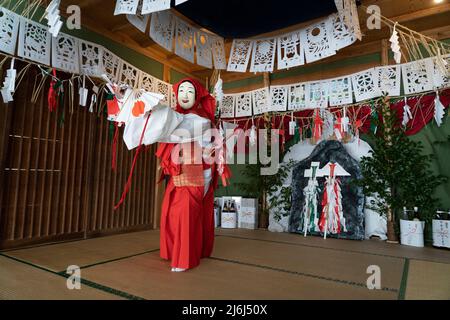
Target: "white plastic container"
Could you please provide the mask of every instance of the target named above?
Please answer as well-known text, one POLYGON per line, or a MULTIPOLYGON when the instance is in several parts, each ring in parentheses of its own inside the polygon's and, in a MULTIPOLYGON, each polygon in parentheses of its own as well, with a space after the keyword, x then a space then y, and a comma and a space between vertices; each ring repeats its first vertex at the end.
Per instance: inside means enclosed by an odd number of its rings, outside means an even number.
POLYGON ((432 220, 433 245, 433 246, 450 248, 450 221, 448 220, 432 220))
POLYGON ((417 247, 424 247, 424 235, 425 221, 416 221, 404 220, 400 219, 400 240, 402 245, 405 245, 417 247))

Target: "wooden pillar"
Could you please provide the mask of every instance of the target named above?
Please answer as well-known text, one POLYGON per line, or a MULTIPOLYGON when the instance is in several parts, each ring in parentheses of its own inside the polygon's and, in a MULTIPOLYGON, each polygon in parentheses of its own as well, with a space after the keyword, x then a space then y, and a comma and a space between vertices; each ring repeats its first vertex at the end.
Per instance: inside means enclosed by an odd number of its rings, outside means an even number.
POLYGON ((265 72, 263 73, 264 83, 264 87, 270 87, 270 74, 269 72, 265 72))
POLYGON ((384 67, 385 66, 389 64, 389 51, 388 40, 386 39, 382 39, 381 42, 381 63, 384 67))

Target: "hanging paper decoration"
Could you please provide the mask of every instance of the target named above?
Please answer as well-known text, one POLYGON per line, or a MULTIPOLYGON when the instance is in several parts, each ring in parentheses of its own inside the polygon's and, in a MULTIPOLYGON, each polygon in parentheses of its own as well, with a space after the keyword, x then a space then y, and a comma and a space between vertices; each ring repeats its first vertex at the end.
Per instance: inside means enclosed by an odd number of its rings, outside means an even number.
POLYGON ((401 65, 402 71, 402 75, 405 95, 406 94, 418 93, 434 89, 433 88, 432 73, 432 69, 431 60, 426 59, 403 64, 401 65))
POLYGON ((252 125, 250 131, 249 137, 249 141, 251 146, 255 146, 255 145, 257 141, 257 129, 255 125, 253 123, 253 118, 252 121, 252 125))
POLYGON ((242 94, 236 95, 235 102, 235 116, 238 117, 251 116, 252 114, 252 96, 250 92, 246 93, 242 94))
POLYGON ((175 0, 175 4, 176 6, 185 2, 189 0, 175 0))
POLYGON ((116 5, 114 13, 114 15, 125 14, 136 14, 139 3, 139 0, 116 0, 116 5))
POLYGON ((223 99, 224 94, 223 91, 223 81, 220 77, 220 73, 219 73, 217 81, 214 87, 214 96, 216 100, 216 101, 219 105, 223 99))
POLYGON ((161 12, 156 12, 152 14, 150 25, 150 37, 158 44, 167 50, 172 51, 175 21, 172 15, 169 11, 159 11, 161 12))
POLYGON ((275 54, 276 44, 276 38, 266 39, 255 40, 253 46, 252 59, 250 69, 251 72, 272 72, 274 67, 275 54))
POLYGON ((353 101, 353 94, 351 81, 351 77, 342 77, 329 80, 329 102, 330 106, 339 106, 345 104, 351 104, 353 101))
POLYGON ((25 18, 21 18, 20 23, 18 54, 21 57, 46 65, 50 65, 51 35, 48 31, 47 28, 40 24, 25 18))
POLYGON ((362 39, 362 35, 360 27, 358 13, 356 4, 356 0, 335 0, 335 4, 337 8, 338 13, 341 18, 345 23, 348 28, 353 30, 357 39, 360 40, 362 39))
POLYGON ((288 110, 296 110, 305 109, 307 106, 307 97, 309 94, 309 83, 299 83, 301 84, 297 84, 289 86, 288 101, 288 110))
POLYGON ((196 34, 196 46, 197 60, 197 64, 205 67, 211 69, 212 67, 212 45, 210 36, 206 33, 202 31, 198 30, 196 34))
POLYGON ((169 9, 170 9, 170 0, 143 0, 142 9, 142 14, 146 14, 155 12, 159 11, 163 11, 169 9))
POLYGON ((354 43, 357 39, 355 34, 353 30, 347 26, 342 18, 338 14, 334 14, 330 16, 332 25, 331 30, 332 30, 331 34, 333 41, 333 49, 337 51, 354 43))
POLYGON ((394 59, 397 64, 398 64, 401 62, 401 58, 402 54, 401 55, 401 50, 398 39, 399 39, 398 34, 396 30, 396 23, 393 28, 392 34, 389 40, 391 44, 391 49, 394 54, 394 59))
POLYGON ((13 57, 11 61, 10 67, 7 71, 6 76, 4 80, 2 90, 1 88, 1 93, 4 103, 7 103, 13 101, 13 94, 15 90, 15 86, 16 76, 17 72, 14 66, 15 59, 13 57))
POLYGON ((227 71, 242 72, 246 72, 248 64, 252 50, 253 41, 249 40, 233 40, 233 42, 231 50, 228 64, 227 71))
POLYGON ((175 26, 175 34, 176 38, 175 45, 175 53, 179 56, 192 63, 194 63, 194 36, 195 32, 193 27, 186 23, 182 20, 178 18, 175 18, 176 23, 175 26))
POLYGON ((317 82, 310 82, 309 85, 309 94, 308 94, 306 103, 309 108, 327 108, 328 106, 328 91, 329 89, 328 82, 324 81, 319 81, 317 82))
POLYGON ((122 61, 120 70, 118 80, 119 85, 126 85, 132 88, 137 88, 140 75, 140 70, 139 70, 132 65, 127 63, 127 62, 122 61))
POLYGON ((127 14, 126 17, 129 22, 139 30, 144 33, 145 33, 148 23, 150 16, 149 14, 141 13, 142 11, 142 5, 143 4, 139 3, 136 14, 127 14))
POLYGON ((269 111, 269 105, 270 101, 269 99, 270 95, 269 88, 265 88, 257 89, 252 92, 253 98, 252 96, 253 106, 253 115, 257 115, 265 113, 269 111))
POLYGON ((79 60, 79 46, 78 39, 63 33, 60 33, 52 42, 52 66, 67 72, 74 73, 80 73, 79 60))
POLYGON ((104 73, 106 74, 111 81, 116 82, 118 81, 120 71, 122 67, 122 61, 120 58, 110 51, 104 48, 103 49, 102 64, 104 73))
POLYGON ((52 0, 45 10, 45 14, 44 15, 48 22, 47 23, 49 30, 53 37, 57 37, 61 28, 63 24, 63 23, 60 18, 60 12, 58 8, 59 8, 60 4, 60 0, 52 0))
POLYGON ((410 120, 412 120, 413 117, 412 116, 410 108, 407 102, 407 98, 405 96, 404 101, 403 114, 402 125, 402 126, 406 126, 410 120))
POLYGON ((271 86, 270 89, 270 97, 271 101, 270 106, 270 111, 285 111, 287 107, 288 89, 288 87, 284 86, 271 86))
POLYGON ((351 176, 348 172, 337 163, 333 163, 329 162, 324 168, 320 169, 322 176, 328 177, 326 179, 322 202, 322 213, 319 222, 319 230, 324 233, 324 239, 326 239, 327 233, 336 234, 340 234, 342 231, 347 233, 345 218, 343 217, 341 189, 340 184, 339 176, 351 176))
POLYGON ((322 127, 324 123, 320 116, 320 113, 318 109, 315 112, 315 114, 313 126, 313 130, 312 137, 315 143, 321 139, 322 135, 322 127))
POLYGON ((171 94, 170 90, 171 86, 170 84, 163 81, 158 80, 156 81, 155 92, 162 95, 163 95, 164 98, 160 101, 161 103, 170 106, 171 94))
POLYGON ((79 86, 79 105, 85 107, 87 103, 88 90, 85 85, 85 76, 83 76, 82 79, 82 85, 79 86))
POLYGON ((90 76, 101 76, 103 69, 102 65, 103 53, 103 47, 94 43, 86 41, 80 39, 79 43, 80 61, 80 65, 81 73, 90 76))
POLYGON ((306 62, 310 63, 333 55, 336 53, 333 47, 333 39, 331 34, 332 22, 331 18, 327 18, 306 28, 301 31, 301 44, 305 51, 306 62))
POLYGON ((434 111, 434 118, 439 128, 442 124, 445 113, 445 110, 443 105, 440 100, 440 98, 438 92, 436 92, 436 96, 434 102, 435 106, 434 111))
POLYGON ((170 89, 171 95, 170 103, 170 107, 175 110, 176 110, 177 101, 175 93, 172 89, 170 89))
POLYGON ((311 168, 305 170, 304 175, 305 178, 309 178, 308 183, 304 189, 303 192, 305 198, 305 202, 303 210, 303 229, 304 235, 306 238, 307 233, 312 231, 316 232, 320 232, 319 225, 318 202, 318 198, 320 191, 319 184, 317 178, 322 176, 320 170, 319 171, 320 162, 311 162, 311 168))
POLYGON ((450 86, 450 54, 448 54, 443 56, 439 55, 433 58, 431 58, 433 62, 432 61, 433 69, 432 73, 433 75, 433 86, 437 88, 442 88, 450 86))
POLYGON ((50 112, 56 111, 57 107, 57 97, 58 87, 60 84, 58 86, 58 83, 56 79, 56 71, 53 67, 52 74, 52 76, 49 88, 48 95, 48 108, 50 112))
POLYGON ((139 83, 138 87, 148 92, 154 92, 157 79, 156 79, 152 76, 144 72, 141 72, 140 75, 139 83))
POLYGON ((210 37, 212 45, 212 52, 214 63, 214 68, 218 70, 225 70, 227 67, 225 52, 224 39, 220 37, 212 36, 210 34, 210 37))
POLYGON ((296 31, 281 36, 277 38, 278 68, 279 70, 299 66, 304 64, 304 52, 300 37, 300 31, 296 31))
POLYGON ((14 13, 0 6, 0 50, 9 54, 14 55, 16 47, 18 32, 19 34, 19 22, 22 18, 14 13))
POLYGON ((220 105, 220 112, 221 118, 233 118, 234 116, 235 96, 236 95, 224 95, 222 102, 220 105))
POLYGON ((378 78, 378 86, 381 94, 386 94, 389 96, 400 96, 400 72, 401 74, 400 66, 383 66, 375 68, 378 78))
POLYGON ((352 80, 354 95, 355 93, 355 98, 357 102, 364 100, 371 99, 380 95, 380 92, 378 86, 378 75, 374 68, 356 73, 351 76, 352 80))

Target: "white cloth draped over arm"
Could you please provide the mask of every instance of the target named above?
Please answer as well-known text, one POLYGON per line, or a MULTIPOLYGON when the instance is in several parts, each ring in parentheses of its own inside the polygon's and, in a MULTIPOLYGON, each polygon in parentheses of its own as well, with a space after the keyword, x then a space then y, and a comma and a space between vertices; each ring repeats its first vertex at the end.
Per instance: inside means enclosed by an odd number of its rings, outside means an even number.
MULTIPOLYGON (((157 142, 174 143, 181 143, 195 141, 202 142, 203 134, 206 130, 210 128, 210 121, 194 114, 181 114, 175 111, 170 107, 159 104, 152 109, 152 111, 143 138, 142 144, 149 145, 157 142)), ((140 139, 147 120, 148 114, 132 120, 126 125, 123 138, 128 149, 130 150, 139 146, 140 139)))

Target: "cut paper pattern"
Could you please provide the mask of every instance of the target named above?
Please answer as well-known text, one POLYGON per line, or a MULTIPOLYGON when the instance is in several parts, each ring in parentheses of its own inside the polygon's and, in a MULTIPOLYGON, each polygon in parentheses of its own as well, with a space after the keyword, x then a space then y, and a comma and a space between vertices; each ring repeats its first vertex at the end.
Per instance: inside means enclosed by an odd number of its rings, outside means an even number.
POLYGON ((196 46, 197 60, 197 64, 205 67, 211 69, 212 67, 212 45, 210 36, 207 33, 199 31, 196 34, 196 46))
POLYGON ((309 84, 307 83, 299 83, 301 84, 297 84, 289 86, 289 92, 288 97, 289 95, 288 104, 288 110, 296 110, 305 109, 307 106, 307 96, 309 93, 309 84))
POLYGON ((171 95, 171 101, 170 105, 172 109, 176 110, 177 101, 175 93, 172 88, 170 89, 171 95))
POLYGON ((120 85, 127 85, 132 88, 137 88, 140 74, 140 70, 136 68, 132 65, 124 61, 122 61, 118 81, 120 85))
POLYGON ((90 76, 101 76, 103 69, 102 65, 103 53, 103 47, 94 43, 89 42, 82 40, 79 41, 80 63, 80 71, 84 74, 90 76))
POLYGON ((383 66, 381 67, 377 67, 375 72, 378 74, 378 86, 381 94, 385 93, 389 96, 400 96, 400 87, 401 71, 399 66, 383 66))
POLYGON ((252 49, 253 41, 249 40, 233 40, 233 42, 229 59, 227 71, 242 72, 246 72, 250 56, 252 49))
POLYGON ((351 78, 349 77, 342 77, 329 80, 329 102, 330 106, 340 106, 345 104, 349 104, 353 102, 353 98, 351 78))
POLYGON ((224 70, 227 68, 226 57, 225 52, 224 39, 220 37, 210 36, 210 37, 212 44, 212 52, 214 64, 214 68, 218 70, 224 70))
POLYGON ((52 42, 52 66, 56 68, 67 72, 74 73, 80 73, 79 59, 79 46, 78 39, 63 33, 59 33, 59 34, 52 42))
POLYGON ((250 69, 251 72, 272 72, 274 67, 275 54, 276 44, 276 39, 274 38, 272 39, 267 39, 255 40, 253 44, 253 51, 251 64, 250 69))
POLYGON ((140 31, 144 33, 145 33, 148 23, 150 16, 149 14, 140 14, 142 5, 139 5, 137 12, 138 13, 134 15, 128 14, 126 16, 127 20, 140 31))
POLYGON ((127 14, 136 14, 139 3, 139 0, 116 0, 116 5, 114 13, 114 15, 127 14))
POLYGON ((278 38, 277 48, 278 56, 278 70, 286 69, 304 64, 304 57, 303 46, 301 45, 300 32, 296 31, 288 34, 283 35, 278 38))
POLYGON ((235 96, 233 95, 224 95, 222 102, 220 105, 220 112, 221 118, 233 118, 234 116, 234 108, 235 96))
POLYGON ((252 96, 250 92, 246 93, 244 93, 237 95, 236 94, 235 103, 235 116, 238 117, 251 116, 252 114, 252 100, 251 98, 252 96))
POLYGON ((317 82, 310 82, 309 85, 309 93, 307 96, 307 104, 308 108, 327 108, 328 106, 328 82, 324 81, 319 81, 317 82))
POLYGON ((51 35, 48 31, 48 28, 40 24, 25 18, 21 18, 20 25, 18 51, 19 56, 33 61, 47 65, 50 65, 51 35))
POLYGON ((157 12, 152 14, 150 25, 150 37, 158 44, 167 50, 172 52, 174 29, 175 21, 170 11, 163 11, 157 12))
POLYGON ((433 71, 432 69, 433 79, 433 86, 437 88, 441 88, 448 87, 450 84, 450 54, 442 56, 437 56, 433 58, 432 59, 433 71))
POLYGON ((146 14, 165 10, 170 9, 170 0, 143 0, 142 7, 142 14, 146 14))
POLYGON ((269 111, 269 97, 270 91, 269 93, 269 88, 260 88, 262 89, 255 90, 252 92, 253 104, 253 113, 254 115, 258 115, 269 111))
POLYGON ((432 75, 432 62, 430 59, 426 59, 403 64, 401 65, 402 70, 402 74, 404 89, 405 94, 419 93, 422 92, 432 90, 433 86, 432 75))
POLYGON ((352 80, 353 89, 355 96, 356 102, 369 99, 380 96, 380 92, 378 86, 378 75, 375 71, 375 69, 371 69, 356 73, 351 76, 352 80))
POLYGON ((312 25, 306 28, 301 31, 301 43, 303 47, 305 52, 306 62, 310 63, 333 55, 336 53, 333 47, 333 39, 331 35, 332 22, 330 17, 322 21, 312 25))
POLYGON ((194 28, 180 19, 176 17, 175 34, 176 38, 175 45, 175 53, 179 56, 192 63, 194 63, 194 37, 195 33, 194 28))
POLYGON ((270 107, 270 111, 285 111, 287 107, 287 105, 288 87, 284 86, 271 86, 270 89, 270 96, 271 100, 270 107))
POLYGON ((397 64, 399 64, 401 61, 401 55, 402 57, 400 45, 398 40, 399 40, 398 34, 396 30, 396 25, 394 25, 392 34, 389 40, 391 44, 391 49, 394 54, 394 59, 397 64))
POLYGON ((0 7, 0 50, 9 54, 14 55, 16 47, 17 39, 19 31, 19 26, 20 16, 4 8, 0 7))
POLYGON ((162 104, 169 105, 171 97, 170 96, 170 84, 159 80, 156 81, 155 92, 160 94, 164 96, 164 99, 162 100, 161 101, 162 104))
POLYGON ((352 29, 350 29, 340 17, 337 13, 330 16, 332 26, 331 31, 333 45, 333 49, 337 51, 354 43, 357 39, 352 29))
POLYGON ((118 79, 119 74, 121 67, 122 60, 117 56, 115 54, 104 48, 103 49, 103 57, 102 61, 103 69, 104 72, 108 77, 111 81, 116 82, 118 79))
POLYGON ((152 76, 144 72, 141 72, 140 77, 139 83, 139 87, 143 89, 148 92, 153 92, 155 91, 156 79, 152 76))

